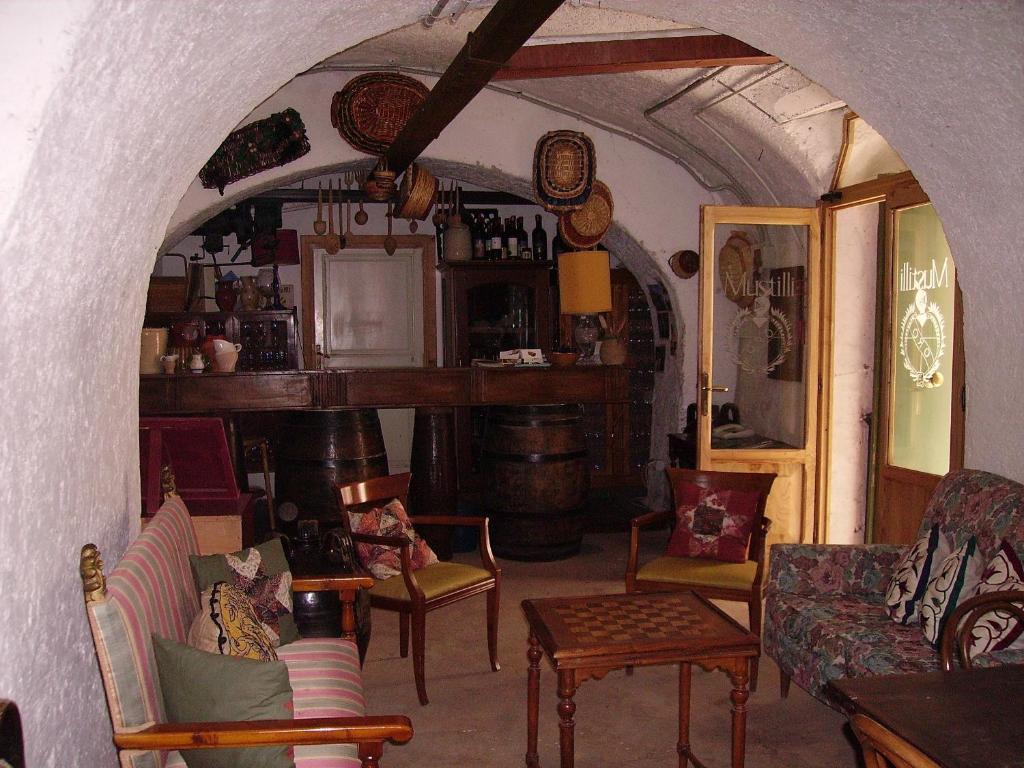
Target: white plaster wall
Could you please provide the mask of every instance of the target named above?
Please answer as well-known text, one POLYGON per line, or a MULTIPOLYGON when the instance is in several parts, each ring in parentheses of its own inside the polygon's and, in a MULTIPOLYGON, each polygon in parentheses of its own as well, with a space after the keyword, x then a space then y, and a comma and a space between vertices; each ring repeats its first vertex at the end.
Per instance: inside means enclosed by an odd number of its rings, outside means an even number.
MULTIPOLYGON (((8 401, 0 443, 2 575, 8 590, 0 604, 0 692, 22 705, 31 766, 113 765, 107 719, 74 571, 81 543, 92 539, 115 561, 134 529, 138 508, 136 461, 137 337, 142 318, 146 279, 179 199, 223 136, 260 102, 294 75, 341 48, 412 21, 431 4, 392 0, 114 1, 0 4, 2 41, 25 40, 25 46, 0 45, 0 69, 17 87, 5 89, 0 134, 6 160, 0 167, 0 259, 5 267, 0 315, 0 388, 8 401)), ((605 4, 715 28, 779 55, 848 103, 885 136, 918 176, 936 204, 957 261, 965 294, 968 378, 971 394, 967 440, 967 462, 1024 479, 1024 452, 1018 450, 1024 415, 1013 403, 1024 360, 1015 286, 1019 245, 1013 223, 1023 217, 1020 158, 1024 152, 1024 94, 1020 88, 1024 58, 1024 6, 1018 2, 832 2, 827 10, 816 0, 719 0, 715 4, 687 0, 605 0, 605 4)), ((664 224, 630 208, 645 203, 618 199, 637 223, 664 224)), ((696 227, 696 212, 682 211, 682 226, 696 227)), ((628 150, 611 143, 600 150, 604 157, 628 150)))

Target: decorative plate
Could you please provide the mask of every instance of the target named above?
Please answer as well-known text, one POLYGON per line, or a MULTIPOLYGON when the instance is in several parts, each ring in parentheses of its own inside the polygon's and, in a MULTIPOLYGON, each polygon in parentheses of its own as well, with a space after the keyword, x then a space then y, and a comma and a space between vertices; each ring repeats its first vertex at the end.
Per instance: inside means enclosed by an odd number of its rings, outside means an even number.
POLYGON ((614 207, 611 192, 603 182, 595 179, 590 197, 584 205, 577 210, 563 213, 559 216, 558 228, 559 234, 564 241, 575 248, 584 249, 595 246, 603 239, 612 221, 614 207))
POLYGON ((430 92, 423 83, 413 78, 395 73, 378 72, 360 75, 348 82, 343 89, 335 94, 332 102, 331 117, 332 124, 352 147, 368 154, 383 155, 430 92))
POLYGON ((538 140, 535 150, 533 173, 533 186, 536 199, 546 210, 559 213, 578 209, 589 199, 596 174, 596 159, 592 141, 583 133, 565 130, 548 132, 538 140))

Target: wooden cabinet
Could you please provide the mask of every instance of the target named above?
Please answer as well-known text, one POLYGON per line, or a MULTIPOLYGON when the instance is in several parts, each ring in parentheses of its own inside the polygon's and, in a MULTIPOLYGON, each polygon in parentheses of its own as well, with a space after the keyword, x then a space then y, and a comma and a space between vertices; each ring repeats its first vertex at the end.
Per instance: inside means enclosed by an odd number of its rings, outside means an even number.
POLYGON ((236 370, 243 372, 297 370, 301 368, 297 339, 294 309, 252 311, 191 313, 151 313, 146 315, 145 322, 146 327, 166 327, 171 329, 170 348, 185 346, 199 348, 207 336, 220 336, 242 345, 236 370), (187 324, 193 324, 190 335, 195 336, 193 343, 183 343, 181 330, 187 324))
POLYGON ((546 352, 551 349, 550 262, 473 262, 444 263, 438 267, 443 278, 445 366, 466 367, 476 358, 496 359, 501 350, 520 348, 540 348, 546 352))

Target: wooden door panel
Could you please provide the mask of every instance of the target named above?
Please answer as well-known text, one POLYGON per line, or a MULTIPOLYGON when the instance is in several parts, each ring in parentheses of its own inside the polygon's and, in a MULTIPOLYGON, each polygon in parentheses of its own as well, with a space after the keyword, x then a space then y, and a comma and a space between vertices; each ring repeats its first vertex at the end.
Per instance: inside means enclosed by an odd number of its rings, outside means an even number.
POLYGON ((940 480, 939 476, 910 471, 884 464, 879 473, 879 488, 875 511, 875 522, 872 539, 875 543, 910 544, 915 541, 929 498, 940 480))
POLYGON ((806 507, 808 474, 805 470, 803 464, 785 461, 757 460, 747 460, 733 461, 716 461, 713 468, 717 471, 776 473, 776 478, 769 496, 765 514, 773 523, 767 539, 767 546, 777 543, 806 541, 810 533, 804 530, 808 527, 803 511, 806 507))

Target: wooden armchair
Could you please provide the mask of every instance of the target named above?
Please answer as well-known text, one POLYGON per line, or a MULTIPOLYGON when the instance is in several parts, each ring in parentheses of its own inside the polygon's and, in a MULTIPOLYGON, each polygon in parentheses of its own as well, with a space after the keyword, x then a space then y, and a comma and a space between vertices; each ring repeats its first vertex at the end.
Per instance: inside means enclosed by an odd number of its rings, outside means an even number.
POLYGON ((479 548, 483 567, 451 562, 441 562, 413 571, 411 564, 411 545, 407 538, 352 533, 348 512, 383 504, 397 498, 407 508, 410 473, 405 473, 336 486, 344 524, 351 534, 354 541, 398 547, 401 559, 401 575, 377 581, 370 590, 371 606, 399 613, 400 655, 407 658, 411 623, 414 674, 419 701, 425 706, 428 702, 424 676, 425 654, 425 619, 428 612, 485 592, 488 651, 492 669, 497 672, 500 668, 497 656, 498 622, 501 572, 494 559, 490 544, 488 519, 484 517, 419 515, 411 519, 415 525, 446 526, 471 526, 479 529, 479 548))
POLYGON ((938 764, 917 749, 873 719, 863 714, 856 714, 850 720, 851 727, 861 745, 865 768, 917 768, 941 768, 938 764))
MULTIPOLYGON (((765 541, 771 522, 764 514, 767 499, 776 475, 766 473, 716 472, 670 468, 665 471, 674 490, 678 482, 687 482, 706 489, 749 491, 758 492, 757 515, 753 525, 746 563, 736 563, 700 558, 661 556, 641 566, 638 561, 639 532, 642 528, 675 520, 675 510, 653 512, 638 516, 631 521, 630 547, 625 578, 626 592, 692 590, 706 597, 747 602, 749 609, 749 630, 760 638, 765 564, 765 541)), ((754 657, 751 667, 751 689, 756 690, 758 671, 758 659, 754 657)))
POLYGON ((1008 613, 1024 623, 1024 590, 1007 590, 976 595, 957 606, 946 622, 940 640, 940 659, 942 670, 947 671, 955 670, 954 655, 959 662, 961 668, 971 669, 972 663, 969 653, 973 631, 978 621, 984 616, 996 610, 1008 613))

